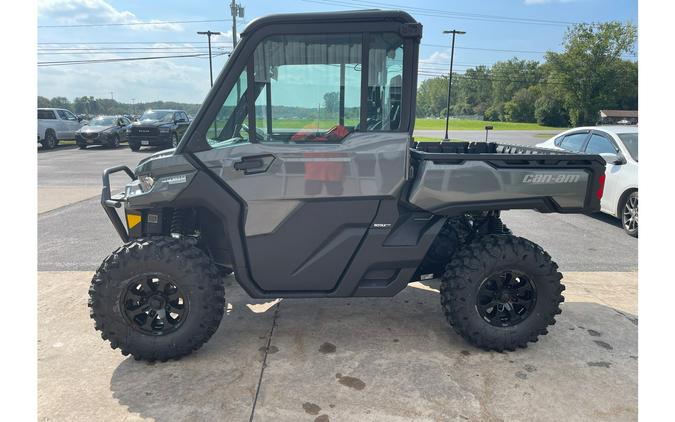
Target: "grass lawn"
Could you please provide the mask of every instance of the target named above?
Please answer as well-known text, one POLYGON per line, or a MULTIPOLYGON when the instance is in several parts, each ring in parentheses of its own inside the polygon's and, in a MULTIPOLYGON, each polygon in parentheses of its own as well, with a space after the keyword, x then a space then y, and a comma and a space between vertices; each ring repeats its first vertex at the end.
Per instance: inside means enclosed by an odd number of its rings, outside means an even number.
MULTIPOLYGON (((449 129, 454 131, 461 130, 484 130, 486 125, 493 126, 493 130, 559 130, 567 128, 560 128, 544 126, 534 123, 495 122, 482 121, 478 120, 471 120, 451 119, 449 122, 449 129)), ((415 130, 445 130, 445 119, 417 119, 415 125, 415 130)))

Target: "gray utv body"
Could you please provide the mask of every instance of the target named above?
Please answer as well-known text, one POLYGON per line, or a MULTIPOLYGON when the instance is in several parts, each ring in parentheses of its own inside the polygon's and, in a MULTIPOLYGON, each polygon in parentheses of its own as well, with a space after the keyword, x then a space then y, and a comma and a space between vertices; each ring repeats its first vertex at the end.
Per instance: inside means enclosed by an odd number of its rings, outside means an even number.
MULTIPOLYGON (((252 21, 176 149, 159 152, 141 161, 134 170, 119 166, 105 171, 102 204, 123 241, 158 235, 195 238, 217 265, 234 276, 247 293, 255 298, 311 297, 392 296, 422 276, 438 271, 423 268, 429 249, 450 219, 471 215, 475 224, 498 220, 500 210, 535 209, 541 212, 588 213, 599 210, 605 163, 601 157, 487 143, 415 143, 413 138, 418 50, 423 28, 404 12, 362 11, 354 12, 276 15, 252 21), (307 36, 344 33, 357 34, 361 46, 358 66, 361 76, 358 122, 341 139, 316 142, 297 140, 283 130, 274 131, 271 115, 275 78, 260 75, 266 56, 254 53, 262 41, 291 34, 307 36), (378 33, 394 34, 401 39, 401 70, 395 86, 388 92, 385 122, 374 122, 369 113, 375 108, 373 82, 378 54, 367 54, 378 33), (206 137, 224 102, 235 89, 241 91, 229 117, 217 130, 227 132, 229 142, 214 143, 206 137), (110 195, 109 174, 124 170, 132 180, 121 194, 110 195), (308 183, 309 172, 331 168, 340 176, 324 183, 308 183), (125 225, 115 209, 124 208, 125 225)), ((341 93, 339 124, 344 125, 346 107, 341 93)))

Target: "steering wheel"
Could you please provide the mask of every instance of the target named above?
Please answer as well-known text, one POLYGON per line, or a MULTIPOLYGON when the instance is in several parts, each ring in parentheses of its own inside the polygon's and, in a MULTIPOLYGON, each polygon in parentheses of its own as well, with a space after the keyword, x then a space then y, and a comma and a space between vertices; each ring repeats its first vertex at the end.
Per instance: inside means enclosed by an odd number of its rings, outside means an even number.
MULTIPOLYGON (((260 140, 264 141, 267 140, 267 134, 259 128, 256 127, 256 140, 260 140)), ((249 128, 247 124, 242 124, 239 132, 241 137, 243 138, 243 136, 241 136, 241 132, 243 131, 248 134, 249 130, 249 128)))

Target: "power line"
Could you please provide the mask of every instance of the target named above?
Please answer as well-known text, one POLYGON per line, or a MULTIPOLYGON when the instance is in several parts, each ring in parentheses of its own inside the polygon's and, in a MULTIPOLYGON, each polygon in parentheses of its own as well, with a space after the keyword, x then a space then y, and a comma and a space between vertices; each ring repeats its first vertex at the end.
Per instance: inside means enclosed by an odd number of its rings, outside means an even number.
POLYGON ((80 24, 47 25, 38 25, 38 28, 68 28, 91 27, 101 27, 124 26, 158 25, 177 24, 207 23, 218 22, 224 22, 227 20, 221 19, 212 19, 210 20, 188 20, 166 21, 142 22, 111 23, 102 23, 80 24))
POLYGON ((567 26, 581 23, 579 22, 526 18, 498 15, 493 15, 455 12, 446 10, 415 7, 408 7, 402 8, 400 4, 395 4, 361 0, 357 1, 323 0, 302 0, 305 2, 346 7, 362 6, 363 7, 386 7, 390 8, 403 9, 417 15, 433 17, 448 18, 460 18, 464 20, 473 20, 477 21, 540 25, 555 26, 567 26))
MULTIPOLYGON (((180 55, 162 56, 139 57, 127 58, 115 58, 99 59, 83 60, 61 61, 37 62, 38 66, 43 67, 68 65, 100 63, 119 62, 132 61, 153 60, 162 59, 185 58, 208 57, 208 53, 199 53, 197 54, 180 55)), ((226 53, 213 54, 217 56, 228 54, 226 53)))
MULTIPOLYGON (((188 41, 118 41, 86 42, 38 42, 37 45, 97 45, 120 44, 206 44, 208 41, 197 41, 192 40, 188 41)), ((229 44, 229 42, 223 41, 212 41, 212 44, 220 43, 225 44, 229 44)))

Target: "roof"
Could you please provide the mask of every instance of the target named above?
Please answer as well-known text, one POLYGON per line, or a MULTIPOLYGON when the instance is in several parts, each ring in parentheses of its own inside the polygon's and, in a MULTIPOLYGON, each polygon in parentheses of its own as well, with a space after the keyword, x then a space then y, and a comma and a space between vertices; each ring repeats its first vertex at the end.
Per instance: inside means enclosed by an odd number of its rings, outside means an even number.
POLYGON ((241 33, 240 36, 245 36, 263 26, 274 24, 281 24, 290 23, 294 24, 307 23, 325 23, 338 22, 342 23, 372 21, 380 21, 384 20, 397 21, 404 23, 413 23, 417 22, 412 16, 403 11, 383 10, 373 9, 371 10, 361 10, 332 12, 298 13, 276 14, 269 15, 252 20, 241 33))
POLYGON ((638 111, 636 110, 600 110, 600 113, 602 117, 612 117, 633 118, 637 118, 638 116, 638 111))
POLYGON ((634 125, 600 125, 598 126, 589 126, 579 127, 567 130, 565 133, 577 130, 595 130, 602 131, 610 133, 638 133, 638 126, 634 125))

